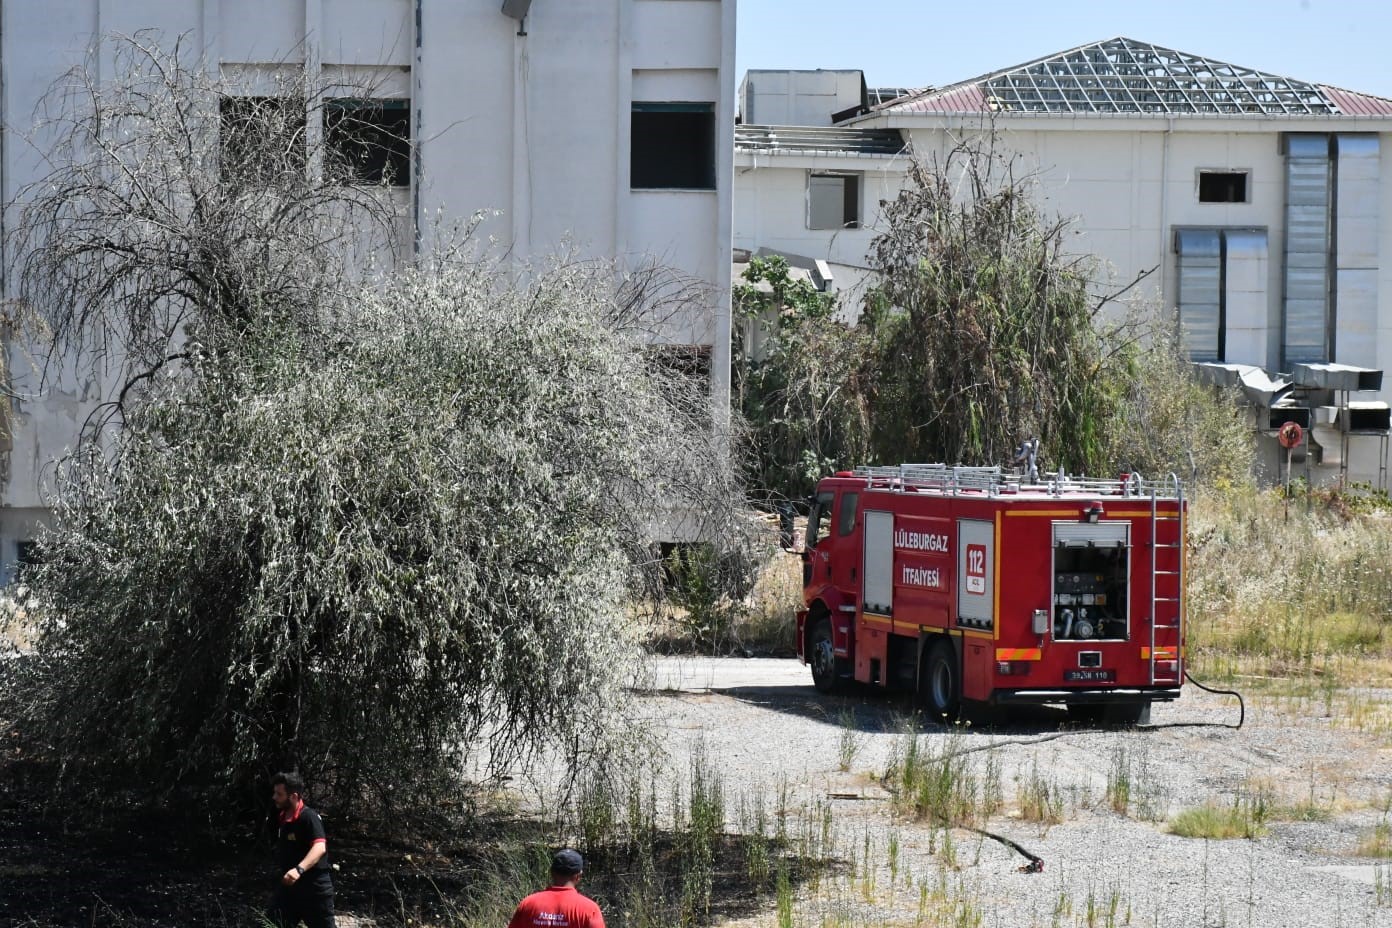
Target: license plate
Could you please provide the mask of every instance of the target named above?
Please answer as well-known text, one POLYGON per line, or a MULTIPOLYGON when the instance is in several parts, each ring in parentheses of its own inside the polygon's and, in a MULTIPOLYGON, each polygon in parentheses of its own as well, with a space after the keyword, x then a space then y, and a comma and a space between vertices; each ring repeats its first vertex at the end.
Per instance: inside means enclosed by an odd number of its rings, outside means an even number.
POLYGON ((1074 682, 1115 682, 1116 671, 1112 669, 1082 669, 1065 671, 1064 676, 1065 681, 1074 682))

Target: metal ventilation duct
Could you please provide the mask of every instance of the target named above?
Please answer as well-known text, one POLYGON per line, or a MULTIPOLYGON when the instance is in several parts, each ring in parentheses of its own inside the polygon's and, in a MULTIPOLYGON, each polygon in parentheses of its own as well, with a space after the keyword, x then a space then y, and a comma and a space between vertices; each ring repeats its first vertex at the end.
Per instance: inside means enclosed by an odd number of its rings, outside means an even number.
POLYGON ((1294 387, 1291 382, 1274 378, 1262 369, 1254 365, 1219 362, 1194 362, 1193 367, 1197 376, 1202 382, 1224 386, 1240 386, 1245 395, 1255 403, 1269 407, 1279 402, 1294 387))
POLYGON ((1352 402, 1341 410, 1340 425, 1342 430, 1350 433, 1367 432, 1383 434, 1392 429, 1392 410, 1385 402, 1352 402))
POLYGON ((1293 377, 1297 384, 1304 387, 1350 391, 1379 391, 1382 385, 1383 372, 1379 370, 1334 363, 1299 363, 1294 365, 1293 377))
POLYGON ((506 15, 520 21, 527 15, 531 4, 531 0, 503 0, 502 7, 502 12, 506 15))

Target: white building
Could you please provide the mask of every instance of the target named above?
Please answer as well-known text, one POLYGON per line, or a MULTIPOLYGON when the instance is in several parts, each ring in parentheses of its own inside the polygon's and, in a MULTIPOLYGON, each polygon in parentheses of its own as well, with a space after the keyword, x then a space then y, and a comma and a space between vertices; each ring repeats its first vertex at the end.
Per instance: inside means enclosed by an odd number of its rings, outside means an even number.
MULTIPOLYGON (((466 217, 478 210, 502 211, 484 230, 518 258, 541 257, 565 245, 585 254, 637 263, 654 259, 702 282, 710 293, 707 309, 662 332, 661 341, 694 348, 709 361, 715 408, 727 408, 734 103, 735 0, 190 0, 51 0, 0 6, 4 144, 0 160, 0 196, 6 202, 40 174, 36 149, 27 144, 37 101, 67 69, 83 64, 108 77, 113 64, 106 53, 93 51, 98 36, 152 29, 205 51, 209 65, 232 77, 288 67, 309 69, 310 77, 343 74, 380 86, 385 118, 410 134, 411 146, 399 154, 396 199, 410 241, 427 234, 435 216, 466 217)), ((20 350, 10 350, 14 394, 0 500, 0 578, 9 579, 35 527, 45 516, 42 486, 46 465, 71 446, 100 389, 80 386, 37 393, 20 350)))
MULTIPOLYGON (((1327 363, 1379 370, 1392 367, 1392 224, 1380 220, 1392 211, 1392 100, 1284 77, 1117 37, 932 90, 913 93, 841 118, 839 127, 903 131, 919 159, 942 158, 958 141, 994 128, 1003 146, 1021 156, 1020 170, 1037 172, 1040 195, 1051 212, 1076 218, 1077 252, 1100 256, 1111 275, 1098 289, 1121 286, 1152 270, 1127 299, 1177 309, 1193 360, 1231 365, 1213 376, 1262 380, 1242 364, 1271 372, 1276 389, 1250 393, 1279 401, 1275 410, 1260 408, 1255 425, 1266 433, 1289 417, 1315 426, 1307 462, 1324 478, 1345 471, 1357 479, 1385 479, 1388 389, 1354 394, 1352 407, 1342 390, 1381 385, 1377 375, 1326 367, 1327 363)), ((767 205, 754 217, 737 201, 736 242, 757 244, 811 234, 810 221, 794 222, 795 198, 811 202, 815 170, 808 167, 800 185, 777 179, 787 203, 777 231, 767 205)), ((761 189, 754 196, 763 205, 774 195, 761 189)), ((1265 445, 1275 458, 1274 438, 1265 445)))
POLYGON ((882 91, 866 88, 861 71, 749 71, 740 85, 741 124, 735 131, 734 245, 740 252, 781 254, 806 271, 822 289, 841 293, 840 310, 848 319, 856 317, 869 271, 867 254, 880 219, 879 201, 893 198, 901 187, 911 158, 905 134, 895 128, 868 128, 834 125, 836 116, 848 117, 865 111, 882 91))

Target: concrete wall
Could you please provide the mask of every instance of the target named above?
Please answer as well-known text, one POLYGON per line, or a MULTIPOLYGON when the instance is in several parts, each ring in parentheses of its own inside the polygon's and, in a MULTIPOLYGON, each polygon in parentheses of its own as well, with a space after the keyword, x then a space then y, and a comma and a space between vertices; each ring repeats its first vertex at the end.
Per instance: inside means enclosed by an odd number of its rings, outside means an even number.
POLYGON ((820 156, 786 156, 740 152, 736 154, 734 240, 735 247, 752 251, 763 248, 829 262, 835 277, 835 289, 842 294, 841 311, 844 317, 855 319, 870 276, 867 254, 881 224, 880 201, 893 198, 901 188, 908 160, 828 155, 820 156), (861 228, 828 230, 808 228, 807 190, 811 172, 853 172, 860 175, 861 228))
POLYGON ((832 126, 832 115, 862 104, 863 73, 857 70, 750 70, 740 84, 741 119, 745 124, 758 125, 832 126))
MULTIPOLYGON (((1037 175, 1039 197, 1046 210, 1075 220, 1074 253, 1097 255, 1105 264, 1098 292, 1126 284, 1144 270, 1156 271, 1112 310, 1174 308, 1177 301, 1177 267, 1173 231, 1176 227, 1247 228, 1265 231, 1265 255, 1247 249, 1248 260, 1227 262, 1227 361, 1259 365, 1273 371, 1281 369, 1286 194, 1282 132, 1365 132, 1388 128, 1356 122, 1282 123, 1206 119, 1000 120, 997 127, 1002 144, 1018 155, 1017 170, 1037 175), (1201 203, 1197 175, 1204 169, 1249 171, 1247 203, 1201 203)), ((1342 169, 1335 233, 1340 263, 1349 263, 1336 316, 1335 361, 1392 369, 1392 227, 1380 219, 1392 206, 1392 159, 1387 132, 1378 131, 1362 149, 1377 148, 1376 156, 1342 169)), ((913 147, 924 158, 941 158, 971 127, 911 128, 913 147)), ((1377 440, 1354 438, 1349 451, 1349 473, 1353 479, 1378 479, 1377 440)), ((1277 455, 1274 442, 1264 442, 1265 470, 1274 475, 1277 455)), ((1392 399, 1392 379, 1380 395, 1358 394, 1353 399, 1392 399)), ((1330 479, 1338 470, 1315 468, 1314 479, 1330 479)))
MULTIPOLYGON (((577 254, 640 263, 654 258, 693 278, 707 293, 705 307, 659 333, 664 342, 711 345, 715 408, 728 408, 729 295, 731 242, 735 0, 534 0, 523 28, 500 12, 500 0, 192 0, 53 0, 1 6, 4 141, 0 198, 6 201, 40 173, 38 150, 23 139, 34 131, 35 104, 63 71, 86 62, 105 78, 115 66, 107 52, 89 56, 97 35, 158 29, 166 43, 180 38, 186 48, 206 50, 208 64, 230 74, 303 67, 372 78, 387 96, 410 98, 421 172, 412 189, 395 192, 404 228, 429 240, 436 216, 464 218, 479 210, 501 211, 482 229, 518 260, 543 257, 563 247, 577 254), (713 103, 715 113, 716 185, 712 191, 632 191, 629 186, 630 110, 633 100, 675 100, 713 103)), ((17 346, 9 354, 20 399, 0 500, 0 581, 12 576, 17 546, 46 515, 42 479, 48 463, 70 446, 84 417, 111 387, 105 370, 73 368, 63 382, 42 392, 17 346)))

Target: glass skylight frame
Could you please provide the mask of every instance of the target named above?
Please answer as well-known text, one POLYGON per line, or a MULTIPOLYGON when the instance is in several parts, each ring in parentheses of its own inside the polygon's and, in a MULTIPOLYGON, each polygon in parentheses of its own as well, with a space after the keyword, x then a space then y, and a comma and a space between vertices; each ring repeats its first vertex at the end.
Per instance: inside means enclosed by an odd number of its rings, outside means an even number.
POLYGON ((1336 115, 1340 111, 1312 84, 1124 38, 1117 38, 1081 47, 981 79, 980 86, 989 109, 1006 112, 1039 113, 1270 115, 1336 115))

